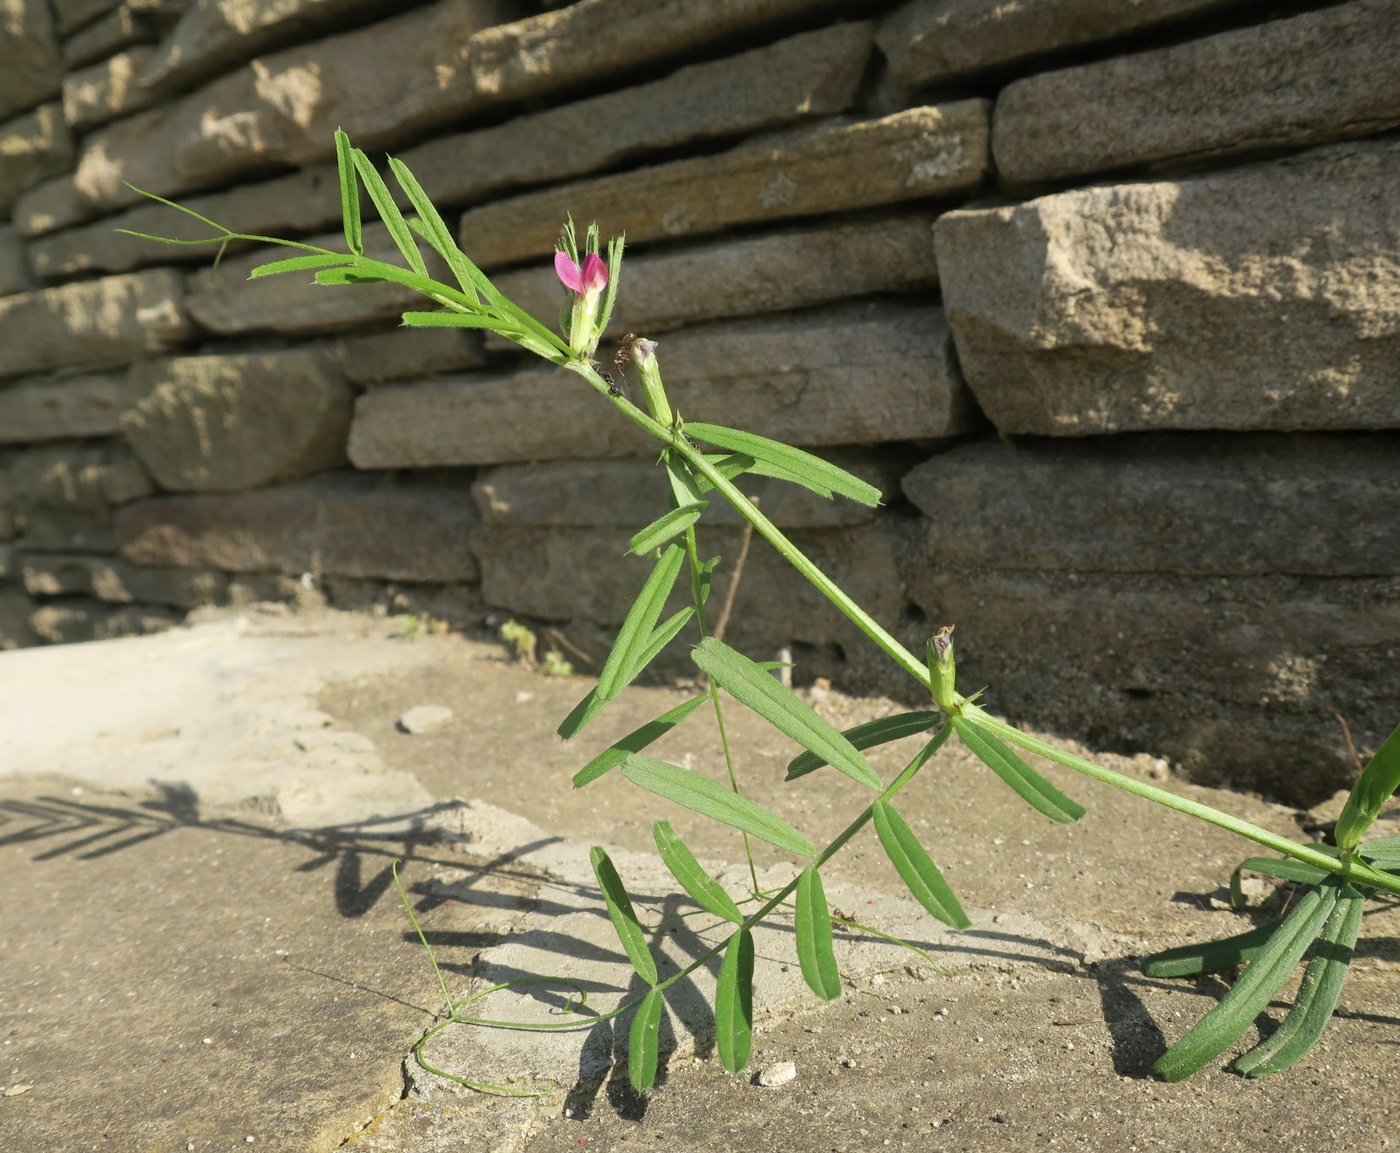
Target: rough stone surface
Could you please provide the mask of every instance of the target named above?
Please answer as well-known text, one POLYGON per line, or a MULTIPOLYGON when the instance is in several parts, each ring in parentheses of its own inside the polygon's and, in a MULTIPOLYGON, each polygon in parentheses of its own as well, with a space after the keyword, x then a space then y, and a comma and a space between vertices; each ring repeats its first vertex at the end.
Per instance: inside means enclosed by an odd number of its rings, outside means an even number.
POLYGON ((370 26, 263 57, 188 96, 102 129, 85 141, 74 176, 74 186, 89 215, 136 202, 139 198, 121 183, 124 179, 143 189, 169 196, 218 184, 248 172, 273 166, 324 160, 333 153, 333 132, 342 126, 361 147, 371 147, 453 119, 480 103, 466 64, 472 32, 518 13, 515 0, 445 0, 370 26))
POLYGON ((352 24, 375 12, 391 12, 394 6, 386 0, 278 0, 250 5, 244 0, 196 0, 188 5, 172 32, 163 39, 157 55, 145 69, 145 82, 167 91, 187 86, 283 44, 309 39, 323 31, 352 24))
POLYGON ((155 606, 134 605, 122 608, 113 608, 103 602, 75 598, 42 605, 31 615, 30 624, 35 633, 44 640, 54 643, 77 643, 145 635, 169 629, 183 622, 183 614, 155 606))
POLYGON ((964 374, 986 413, 1005 434, 1080 435, 1141 429, 1319 429, 1386 428, 1400 426, 1399 224, 1388 203, 1400 171, 1400 144, 1390 140, 1333 146, 1272 163, 1176 181, 1092 188, 1042 198, 1016 207, 949 213, 934 231, 944 295, 964 374))
POLYGON ((6 62, 0 73, 0 119, 4 119, 57 95, 61 87, 64 67, 55 36, 51 11, 48 4, 24 0, 0 0, 0 58, 6 62))
MULTIPOLYGON (((710 242, 688 248, 630 257, 626 260, 610 332, 613 336, 632 331, 651 334, 681 324, 724 317, 751 316, 800 308, 876 293, 927 290, 938 286, 930 212, 812 226, 756 236, 710 242)), ((556 316, 563 295, 552 265, 503 274, 494 281, 503 293, 533 316, 543 319, 556 316)))
POLYGON ((122 427, 135 452, 161 487, 169 491, 234 492, 304 476, 343 464, 352 404, 351 389, 325 358, 305 349, 270 353, 184 357, 139 363, 130 371, 143 398, 123 416, 122 427))
MULTIPOLYGON (((976 414, 951 358, 951 342, 940 310, 929 306, 858 304, 807 313, 698 327, 668 336, 659 353, 672 404, 692 420, 708 420, 803 445, 853 444, 950 436, 975 427, 976 414)), ((502 376, 461 377, 371 391, 357 400, 348 453, 360 468, 414 467, 587 457, 640 456, 651 449, 647 437, 620 417, 586 385, 560 370, 541 370, 502 376)))
MULTIPOLYGON (((159 204, 147 202, 93 225, 51 231, 82 216, 81 212, 66 213, 49 198, 45 207, 26 195, 15 213, 29 235, 39 235, 28 246, 29 258, 36 274, 46 278, 65 277, 88 271, 120 272, 155 263, 208 261, 215 247, 171 246, 116 232, 117 228, 180 240, 208 239, 212 230, 200 221, 159 204)), ((246 184, 209 196, 181 198, 186 207, 233 230, 254 235, 289 237, 322 230, 341 219, 335 167, 313 166, 270 180, 246 184)), ((228 247, 234 253, 246 246, 236 242, 228 247)))
MULTIPOLYGON (((424 297, 409 289, 388 282, 329 288, 315 284, 313 272, 283 274, 248 281, 248 274, 256 266, 286 257, 286 251, 263 248, 222 262, 212 279, 207 269, 189 273, 186 282, 186 303, 191 316, 207 329, 225 335, 249 332, 273 332, 281 334, 307 334, 336 331, 398 316, 407 309, 425 306, 424 297)), ((364 227, 364 249, 366 256, 403 265, 403 259, 382 223, 364 227)), ((312 238, 311 243, 345 252, 342 233, 312 238)), ((428 261, 429 274, 452 281, 435 257, 428 261)))
POLYGON ((911 86, 933 85, 989 71, 1001 70, 1057 52, 1199 16, 1206 16, 1241 5, 1242 0, 1026 0, 1011 5, 1002 0, 916 0, 888 16, 880 25, 875 40, 887 59, 891 73, 901 82, 911 86))
POLYGON ((148 107, 156 95, 142 82, 142 74, 154 55, 155 49, 148 46, 136 46, 87 68, 69 73, 63 81, 63 112, 65 121, 71 129, 88 129, 148 107))
POLYGON ((65 175, 42 183, 20 196, 13 207, 11 219, 21 236, 34 236, 81 221, 90 215, 86 205, 82 202, 70 175, 65 175))
POLYGON ((81 437, 113 435, 121 430, 120 415, 144 395, 141 382, 123 373, 29 379, 0 389, 0 443, 19 443, 81 437))
POLYGON ((1349 3, 1157 50, 1026 78, 1003 89, 996 106, 993 148, 999 175, 1010 184, 1030 184, 1160 163, 1307 145, 1375 133, 1400 123, 1400 75, 1392 65, 1400 49, 1400 26, 1392 0, 1353 0, 1349 3))
POLYGON ((597 220, 604 236, 625 232, 631 243, 705 235, 728 227, 970 192, 980 186, 988 167, 987 102, 973 99, 937 107, 919 107, 871 121, 825 123, 744 144, 727 152, 665 163, 497 201, 463 214, 460 233, 464 250, 482 267, 535 258, 551 249, 566 213, 580 220, 597 220))
POLYGON ((685 67, 664 79, 566 104, 478 131, 439 138, 404 153, 402 158, 437 203, 472 203, 497 190, 564 179, 611 167, 634 156, 695 141, 771 129, 799 118, 844 112, 854 99, 870 53, 871 24, 843 24, 803 34, 729 58, 685 67))
POLYGON ((1344 715, 1359 746, 1375 748, 1394 725, 1400 627, 1400 580, 1393 578, 1214 577, 1003 570, 947 564, 934 557, 909 574, 910 595, 935 623, 955 623, 959 675, 971 684, 989 684, 988 708, 1011 717, 1037 716, 1039 723, 1118 751, 1153 749, 1180 762, 1193 777, 1260 790, 1295 803, 1314 804, 1354 772, 1334 713, 1344 715))
POLYGON ((1400 576, 1400 437, 1228 436, 1206 434, 1113 438, 1075 443, 1036 441, 959 446, 918 466, 904 478, 905 493, 928 515, 930 555, 950 563, 1000 568, 1110 572, 1158 572, 1199 575, 1400 576))
POLYGON ((33 596, 87 595, 109 603, 141 602, 189 609, 217 602, 223 595, 228 582, 222 573, 204 570, 141 567, 120 557, 25 553, 21 559, 20 570, 25 590, 33 596))
POLYGON ((159 39, 162 26, 168 22, 169 14, 163 14, 158 7, 142 4, 122 4, 64 41, 62 49, 63 58, 69 69, 77 69, 108 57, 132 45, 155 43, 159 39))
POLYGON ((13 224, 0 224, 0 296, 10 295, 37 287, 26 263, 23 245, 13 224))
POLYGON ((136 564, 259 573, 271 571, 443 582, 477 580, 478 567, 467 537, 480 522, 467 485, 450 478, 393 483, 370 477, 340 474, 304 482, 227 496, 162 497, 119 510, 116 527, 124 554, 136 564))
MULTIPOLYGON (((485 473, 473 484, 473 495, 485 524, 528 526, 630 526, 635 530, 667 512, 665 479, 653 459, 567 460, 497 467, 485 473)), ((829 500, 799 486, 757 476, 743 476, 737 482, 744 494, 757 499, 767 519, 784 528, 809 528, 859 524, 875 518, 875 510, 845 499, 829 500)), ((899 491, 899 475, 911 464, 910 455, 889 446, 876 449, 829 449, 820 455, 880 488, 884 504, 899 491)), ((706 524, 740 524, 741 518, 726 501, 713 501, 701 520, 706 524)))
POLYGON ((144 497, 152 491, 148 476, 123 445, 109 443, 84 446, 60 444, 27 449, 17 454, 9 466, 9 476, 22 546, 34 550, 100 552, 115 551, 117 544, 112 528, 112 507, 144 497))
POLYGON ((0 328, 7 336, 0 344, 0 377, 44 372, 58 367, 119 363, 165 351, 187 338, 192 331, 182 305, 181 276, 172 270, 158 269, 76 283, 0 298, 0 328))
POLYGON ((463 329, 443 328, 401 328, 384 332, 340 337, 331 347, 331 354, 344 376, 354 384, 374 384, 386 381, 482 367, 487 359, 480 334, 463 329))
POLYGON ((63 120, 62 104, 56 102, 42 105, 30 112, 0 124, 0 216, 8 216, 19 195, 40 182, 71 167, 74 156, 73 140, 63 120))
POLYGON ((0 651, 8 651, 40 644, 42 639, 33 631, 29 619, 36 607, 32 599, 25 594, 10 588, 0 587, 0 651))

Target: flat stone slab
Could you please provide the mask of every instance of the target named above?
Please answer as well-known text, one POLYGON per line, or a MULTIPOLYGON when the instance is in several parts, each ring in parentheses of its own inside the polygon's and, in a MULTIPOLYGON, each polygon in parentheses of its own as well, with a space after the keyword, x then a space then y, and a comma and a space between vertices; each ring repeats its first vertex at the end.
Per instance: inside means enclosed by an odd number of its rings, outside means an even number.
POLYGON ((21 444, 47 440, 107 436, 121 432, 121 414, 142 396, 141 381, 134 381, 124 371, 102 374, 36 378, 18 381, 0 391, 0 442, 21 444))

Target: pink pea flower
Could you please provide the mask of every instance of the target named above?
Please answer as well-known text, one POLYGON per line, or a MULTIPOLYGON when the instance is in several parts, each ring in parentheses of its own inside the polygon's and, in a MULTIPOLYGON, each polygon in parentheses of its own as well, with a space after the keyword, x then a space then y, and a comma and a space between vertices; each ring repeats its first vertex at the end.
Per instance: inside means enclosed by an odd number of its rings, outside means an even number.
POLYGON ((586 297, 596 297, 608 284, 608 271, 606 263, 595 253, 589 253, 584 261, 582 269, 563 251, 556 251, 554 261, 556 274, 565 287, 586 297))

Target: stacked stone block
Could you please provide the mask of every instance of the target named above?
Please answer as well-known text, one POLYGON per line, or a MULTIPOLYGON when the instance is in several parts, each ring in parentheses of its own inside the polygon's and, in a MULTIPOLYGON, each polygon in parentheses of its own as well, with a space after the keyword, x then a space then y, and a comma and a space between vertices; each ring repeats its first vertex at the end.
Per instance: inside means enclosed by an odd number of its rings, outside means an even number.
MULTIPOLYGON (((274 249, 237 242, 214 271, 212 247, 158 245, 131 232, 203 239, 208 225, 143 198, 133 184, 241 231, 340 246, 331 132, 341 126, 379 163, 390 152, 412 166, 471 254, 531 313, 552 322, 562 298, 547 259, 565 214, 628 234, 629 255, 612 332, 653 335, 682 413, 790 440, 850 466, 886 494, 881 510, 821 501, 761 479, 745 482, 775 520, 912 648, 937 624, 957 623, 961 669, 1001 712, 1115 748, 1163 752, 1194 773, 1309 802, 1344 782, 1353 769, 1336 713, 1365 752, 1400 718, 1400 504, 1400 215, 1393 206, 1400 166, 1400 0, 1262 5, 1236 0, 716 0, 703 4, 624 0, 437 0, 408 7, 379 0, 0 0, 0 556, 0 646, 107 637, 169 626, 197 605, 276 595, 434 612, 464 624, 522 615, 599 659, 644 570, 623 554, 632 531, 660 511, 654 450, 572 377, 472 332, 395 329, 414 298, 389 284, 325 290, 299 277, 245 279, 274 249)), ((908 695, 845 621, 757 546, 747 563, 729 639, 764 656, 794 651, 799 675, 908 695)), ((743 534, 732 514, 710 510, 712 550, 735 557, 743 534)), ((393 260, 386 231, 367 225, 367 249, 393 260)))

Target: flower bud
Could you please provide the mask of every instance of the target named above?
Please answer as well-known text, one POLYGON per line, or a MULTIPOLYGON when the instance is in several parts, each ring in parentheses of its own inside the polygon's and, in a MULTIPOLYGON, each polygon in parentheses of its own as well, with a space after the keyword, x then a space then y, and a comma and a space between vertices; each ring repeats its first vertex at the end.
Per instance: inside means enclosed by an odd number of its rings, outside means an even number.
POLYGON ((575 294, 569 325, 570 350, 577 356, 586 358, 592 355, 602 335, 601 315, 604 291, 609 281, 607 265, 597 253, 588 253, 581 268, 563 249, 555 252, 554 263, 556 274, 564 286, 575 294))
POLYGON ((631 358, 638 369, 643 396, 649 412, 658 423, 670 427, 674 419, 662 383, 656 354, 657 342, 643 338, 635 338, 630 344, 631 358))
POLYGON ((954 626, 948 625, 941 628, 930 638, 927 648, 927 655, 933 699, 941 711, 950 717, 959 711, 955 690, 956 674, 952 636, 954 626))

